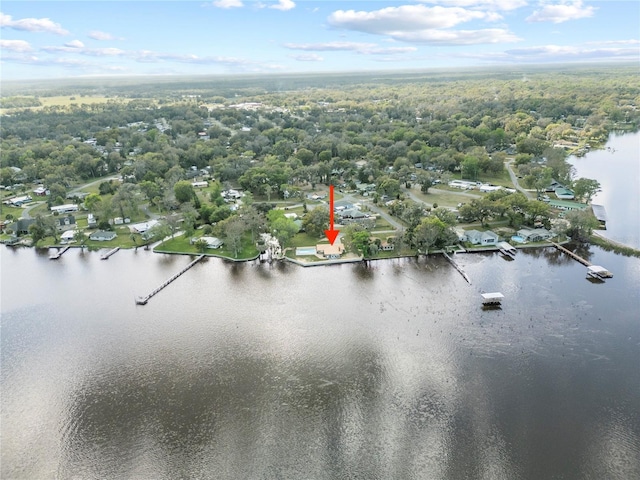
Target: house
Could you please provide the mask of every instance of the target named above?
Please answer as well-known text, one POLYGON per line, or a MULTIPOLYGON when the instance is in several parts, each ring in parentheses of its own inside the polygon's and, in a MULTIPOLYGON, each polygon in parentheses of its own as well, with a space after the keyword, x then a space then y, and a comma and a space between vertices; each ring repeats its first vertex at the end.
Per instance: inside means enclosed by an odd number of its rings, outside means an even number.
POLYGON ((316 252, 322 256, 327 259, 339 259, 344 252, 344 244, 335 242, 333 245, 327 244, 320 244, 316 245, 316 252))
POLYGON ((57 212, 58 214, 63 213, 67 213, 74 212, 78 211, 78 205, 76 204, 63 204, 65 205, 53 206, 50 208, 51 212, 55 214, 57 212))
POLYGON ((554 189, 554 192, 557 198, 561 200, 571 200, 575 199, 574 192, 566 188, 561 187, 554 189))
POLYGON ((468 230, 465 232, 468 241, 474 245, 494 245, 498 242, 499 236, 495 233, 491 231, 486 231, 482 232, 475 230, 468 230))
POLYGON ((55 219, 57 231, 64 231, 75 228, 76 224, 76 218, 72 215, 68 215, 65 217, 55 219))
POLYGON ((45 196, 50 194, 49 190, 42 186, 40 186, 32 191, 37 196, 45 196))
POLYGON ((89 213, 87 219, 88 223, 88 227, 95 227, 97 224, 97 222, 93 214, 91 213, 89 213))
POLYGON ((129 228, 131 233, 135 233, 142 234, 146 232, 160 223, 156 220, 153 219, 146 222, 144 222, 130 225, 129 228))
POLYGON ((587 205, 585 204, 575 202, 560 200, 552 200, 547 201, 550 207, 562 210, 570 211, 575 210, 583 210, 587 208, 587 205))
POLYGON ((32 197, 28 195, 24 195, 24 196, 15 197, 10 199, 4 203, 17 207, 19 207, 26 203, 28 203, 32 201, 32 197))
POLYGON ((209 185, 207 181, 196 181, 191 183, 192 187, 197 188, 205 188, 209 185))
POLYGON ((111 231, 105 231, 99 230, 97 231, 92 233, 89 237, 90 240, 99 241, 109 241, 114 239, 118 236, 115 232, 111 231))
POLYGON ((78 233, 78 230, 73 229, 75 230, 68 230, 63 233, 60 238, 61 244, 69 243, 73 242, 75 238, 78 233))
POLYGON ((29 226, 33 224, 35 221, 34 219, 30 219, 20 218, 15 222, 8 225, 7 229, 12 231, 15 234, 20 235, 24 235, 29 233, 29 226))
POLYGON ((480 192, 491 192, 499 190, 503 188, 502 186, 498 186, 487 184, 481 184, 479 188, 480 192))
POLYGON ((524 239, 525 241, 530 242, 537 242, 547 240, 555 236, 548 230, 543 228, 539 228, 533 229, 524 228, 517 231, 517 235, 524 239))
POLYGON ((198 241, 202 241, 206 242, 207 248, 214 249, 220 248, 223 244, 223 241, 216 237, 203 236, 199 238, 191 238, 190 243, 194 244, 198 241))

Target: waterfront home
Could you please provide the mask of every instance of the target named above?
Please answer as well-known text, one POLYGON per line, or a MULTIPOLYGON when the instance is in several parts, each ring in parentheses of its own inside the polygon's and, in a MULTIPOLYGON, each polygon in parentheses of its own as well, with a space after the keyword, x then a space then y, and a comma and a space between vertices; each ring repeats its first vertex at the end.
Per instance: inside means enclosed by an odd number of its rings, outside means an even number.
POLYGON ((223 245, 223 241, 216 237, 204 236, 203 236, 199 238, 192 238, 190 241, 191 244, 193 244, 200 240, 200 241, 204 241, 206 244, 207 248, 211 249, 215 249, 219 248, 223 245))
POLYGON ((466 235, 467 241, 474 245, 494 245, 498 242, 499 236, 495 233, 489 230, 482 232, 475 230, 466 230, 466 235))
POLYGON ((56 227, 58 231, 65 231, 70 229, 74 229, 76 226, 76 218, 72 215, 68 215, 61 218, 57 218, 55 222, 56 222, 56 227))
POLYGON ((550 231, 544 228, 540 228, 532 229, 524 228, 517 231, 517 235, 525 241, 530 242, 536 242, 548 240, 554 236, 550 231))
POLYGON ((67 230, 62 234, 60 238, 61 244, 64 244, 73 242, 77 233, 78 233, 78 230, 67 230))
POLYGON ((587 208, 587 205, 582 203, 574 202, 563 200, 554 200, 552 199, 547 202, 550 207, 558 209, 567 211, 578 210, 583 210, 587 208))
POLYGON ((97 231, 92 233, 89 237, 90 240, 99 241, 109 241, 114 239, 118 236, 115 232, 111 231, 105 231, 99 230, 97 231))
POLYGON ((137 233, 142 234, 146 232, 160 223, 157 220, 153 219, 148 221, 130 225, 129 229, 131 233, 137 233))
POLYGON ((575 199, 574 192, 568 189, 563 187, 559 187, 554 190, 554 192, 557 198, 561 200, 571 200, 575 199))
POLYGON ((327 244, 320 244, 316 245, 316 252, 322 256, 327 259, 339 259, 344 252, 344 244, 335 242, 333 245, 327 244))
POLYGON ((29 233, 29 226, 33 224, 35 221, 34 219, 30 219, 20 218, 15 222, 8 225, 7 229, 12 231, 14 234, 21 235, 25 235, 29 233))

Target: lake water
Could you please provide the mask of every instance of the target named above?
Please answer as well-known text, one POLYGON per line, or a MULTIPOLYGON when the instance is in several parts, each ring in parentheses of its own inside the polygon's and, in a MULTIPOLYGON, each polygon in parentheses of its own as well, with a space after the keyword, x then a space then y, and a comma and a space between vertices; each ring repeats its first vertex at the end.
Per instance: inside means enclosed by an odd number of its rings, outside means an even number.
MULTIPOLYGON (((455 259, 472 280, 470 285, 441 256, 308 268, 287 264, 234 263, 210 258, 201 262, 143 306, 136 306, 134 298, 148 293, 192 259, 186 256, 168 256, 145 251, 120 251, 104 262, 97 252, 68 251, 57 261, 48 260, 48 251, 0 249, 1 313, 1 479, 83 478, 348 479, 640 479, 640 259, 623 257, 591 246, 578 253, 615 274, 603 284, 587 280, 585 267, 552 248, 520 250, 513 262, 493 253, 456 255, 455 259), (483 310, 480 293, 500 291, 506 296, 502 309, 483 310)), ((611 219, 609 233, 616 232, 617 213, 631 207, 604 200, 611 219)), ((604 195, 610 185, 598 174, 604 195)))
POLYGON ((596 179, 600 182, 602 191, 594 196, 592 203, 603 205, 607 212, 608 219, 605 231, 599 231, 604 236, 640 250, 640 132, 622 134, 612 134, 607 143, 607 148, 602 150, 594 150, 579 158, 569 157, 569 162, 576 168, 577 177, 596 179))

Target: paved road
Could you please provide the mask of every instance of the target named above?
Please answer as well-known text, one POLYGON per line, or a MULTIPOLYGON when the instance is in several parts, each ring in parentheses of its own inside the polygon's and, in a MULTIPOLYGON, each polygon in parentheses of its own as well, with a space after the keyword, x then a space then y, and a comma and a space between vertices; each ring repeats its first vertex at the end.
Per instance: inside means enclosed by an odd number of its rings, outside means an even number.
POLYGON ((505 162, 505 166, 510 176, 512 182, 516 189, 524 194, 528 199, 534 198, 534 195, 529 191, 520 186, 517 177, 511 167, 511 163, 513 162, 513 159, 509 159, 505 162))

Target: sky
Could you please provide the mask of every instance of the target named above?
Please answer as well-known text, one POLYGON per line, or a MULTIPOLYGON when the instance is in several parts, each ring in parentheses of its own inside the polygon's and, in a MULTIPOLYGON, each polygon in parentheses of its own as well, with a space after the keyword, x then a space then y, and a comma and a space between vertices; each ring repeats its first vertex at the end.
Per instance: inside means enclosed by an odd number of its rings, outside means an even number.
POLYGON ((636 0, 609 1, 567 0, 420 0, 386 1, 215 0, 211 1, 115 1, 21 2, 3 1, 0 6, 0 80, 64 78, 85 76, 138 75, 276 73, 396 70, 505 65, 626 61, 640 62, 640 3, 636 0))

